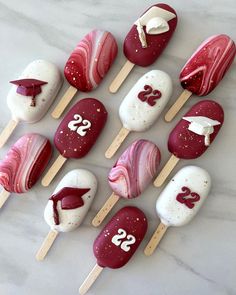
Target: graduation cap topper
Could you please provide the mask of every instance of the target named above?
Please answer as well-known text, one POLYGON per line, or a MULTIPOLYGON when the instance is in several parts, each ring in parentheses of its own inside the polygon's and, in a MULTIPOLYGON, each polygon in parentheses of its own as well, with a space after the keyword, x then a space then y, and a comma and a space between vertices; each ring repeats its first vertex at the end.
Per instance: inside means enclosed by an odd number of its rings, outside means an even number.
POLYGON ((60 221, 59 214, 57 206, 58 201, 61 201, 61 209, 65 210, 69 210, 78 208, 83 206, 84 204, 82 197, 84 195, 89 191, 90 191, 90 188, 79 188, 67 187, 63 187, 63 188, 49 198, 49 200, 53 200, 53 210, 54 216, 53 214, 55 225, 59 225, 60 221))
POLYGON ((197 116, 193 117, 183 117, 183 119, 191 123, 189 124, 188 128, 189 130, 199 135, 203 135, 205 136, 205 140, 204 142, 206 146, 209 146, 210 144, 210 133, 211 135, 214 131, 214 126, 220 125, 221 124, 219 121, 210 119, 210 118, 202 116, 197 116))
POLYGON ((23 79, 11 81, 9 82, 11 83, 18 86, 16 90, 17 93, 22 95, 25 96, 31 96, 31 102, 30 106, 35 107, 36 105, 36 96, 42 92, 41 86, 42 86, 49 83, 47 82, 35 79, 30 79, 30 78, 28 79, 23 79))
POLYGON ((143 27, 146 26, 146 33, 150 35, 156 35, 164 33, 168 31, 169 31, 169 26, 168 21, 177 17, 176 16, 175 14, 169 11, 159 7, 155 6, 153 6, 140 17, 135 23, 139 36, 140 41, 143 48, 147 48, 148 44, 147 43, 145 32, 143 27))

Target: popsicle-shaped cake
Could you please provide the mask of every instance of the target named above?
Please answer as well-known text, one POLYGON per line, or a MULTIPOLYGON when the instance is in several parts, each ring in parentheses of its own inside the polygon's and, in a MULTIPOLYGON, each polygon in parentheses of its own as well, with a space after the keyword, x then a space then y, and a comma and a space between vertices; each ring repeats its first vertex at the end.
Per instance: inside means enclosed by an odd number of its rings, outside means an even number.
POLYGON ((94 254, 97 260, 97 263, 89 275, 81 286, 79 290, 80 294, 85 294, 97 278, 101 271, 106 267, 114 269, 122 267, 129 261, 139 246, 143 239, 146 233, 148 224, 147 219, 144 213, 138 208, 129 206, 130 207, 124 207, 116 213, 103 229, 94 242, 93 249, 94 254))
POLYGON ((99 226, 120 198, 130 199, 135 198, 141 195, 151 182, 153 178, 156 174, 159 166, 161 157, 160 152, 158 148, 155 144, 150 141, 141 139, 134 142, 126 149, 117 161, 113 167, 110 171, 108 177, 109 184, 113 192, 104 205, 97 214, 91 223, 95 226, 99 226))
POLYGON ((172 83, 171 79, 168 74, 162 71, 156 70, 152 70, 143 75, 136 83, 126 96, 122 102, 119 109, 119 115, 123 125, 122 129, 120 131, 104 155, 108 158, 111 158, 116 152, 122 143, 131 131, 141 132, 146 130, 150 128, 155 122, 159 116, 169 100, 172 93, 172 83))
POLYGON ((27 66, 18 79, 10 82, 13 85, 7 97, 7 103, 11 112, 12 118, 0 135, 0 148, 4 145, 18 124, 19 122, 34 123, 42 119, 47 112, 58 92, 62 84, 62 78, 59 70, 53 63, 43 60, 35 60, 27 66))
POLYGON ((217 103, 212 100, 203 100, 193 106, 177 124, 171 132, 169 136, 168 143, 168 149, 172 155, 160 173, 157 177, 154 183, 155 186, 160 187, 164 182, 173 169, 180 159, 195 159, 201 156, 207 149, 210 146, 217 135, 224 121, 224 112, 221 106, 217 103))
POLYGON ((135 65, 145 67, 149 66, 155 62, 161 54, 167 45, 173 34, 177 25, 177 15, 174 9, 167 4, 159 3, 161 4, 156 4, 148 8, 135 22, 125 39, 123 47, 123 52, 127 60, 125 64, 111 84, 109 88, 110 92, 116 93, 134 66, 135 65))
POLYGON ((52 152, 52 148, 49 140, 45 137, 39 134, 33 133, 28 133, 18 139, 16 143, 13 145, 11 147, 4 158, 0 163, 0 185, 2 185, 3 189, 0 194, 0 208, 1 208, 11 193, 15 193, 20 194, 24 193, 31 189, 40 177, 45 169, 51 157, 52 152))
POLYGON ((71 54, 65 65, 64 72, 65 77, 70 85, 70 86, 52 113, 53 118, 58 119, 77 92, 77 91, 90 92, 98 87, 98 86, 106 75, 114 61, 117 55, 118 48, 114 36, 109 32, 96 29, 87 34, 78 44, 71 54))
POLYGON ((99 100, 92 98, 85 98, 78 102, 71 108, 63 119, 58 127, 54 137, 54 143, 56 147, 60 154, 45 176, 42 181, 42 186, 48 186, 51 182, 59 170, 68 158, 78 159, 84 157, 88 153, 95 143, 99 136, 106 122, 107 118, 107 112, 103 104, 99 100))
POLYGON ((156 202, 156 210, 161 222, 144 251, 147 256, 151 255, 154 251, 168 228, 171 226, 182 226, 190 222, 198 212, 209 193, 211 186, 211 178, 207 171, 197 166, 186 166, 177 172, 177 173, 171 180, 161 193, 156 202))
POLYGON ((44 212, 44 217, 46 222, 50 227, 50 231, 36 255, 36 259, 40 261, 44 259, 56 238, 60 232, 67 232, 72 231, 79 227, 86 215, 91 205, 97 190, 97 181, 95 176, 90 171, 82 169, 75 169, 65 175, 57 186, 51 197, 50 197, 44 212))
POLYGON ((224 76, 233 62, 235 57, 236 51, 236 47, 234 42, 229 36, 222 34, 219 35, 211 36, 202 43, 193 54, 181 70, 179 79, 184 91, 181 95, 176 101, 165 115, 165 120, 168 122, 172 120, 176 115, 192 94, 199 96, 205 96, 209 94, 217 86, 224 76))

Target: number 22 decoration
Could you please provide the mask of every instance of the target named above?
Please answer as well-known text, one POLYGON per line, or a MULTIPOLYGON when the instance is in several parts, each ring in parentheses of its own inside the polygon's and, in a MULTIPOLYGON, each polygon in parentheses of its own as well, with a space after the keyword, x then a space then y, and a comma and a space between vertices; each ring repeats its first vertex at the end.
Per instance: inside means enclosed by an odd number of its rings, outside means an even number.
POLYGON ((192 191, 187 187, 183 187, 181 188, 183 193, 179 193, 176 198, 177 201, 184 204, 189 208, 192 209, 195 205, 194 203, 199 201, 200 199, 200 195, 194 192, 190 192, 192 191))
POLYGON ((161 98, 162 94, 159 90, 153 90, 153 88, 149 85, 145 85, 144 87, 144 91, 139 92, 138 97, 141 101, 146 102, 151 106, 154 106, 156 104, 156 100, 161 98))
POLYGON ((118 228, 118 234, 114 236, 113 237, 111 241, 113 241, 111 242, 117 246, 121 246, 120 247, 123 251, 128 252, 130 249, 130 245, 134 244, 136 240, 136 239, 133 235, 127 234, 125 230, 120 228, 119 230, 118 228), (121 241, 124 240, 123 242, 121 241))
POLYGON ((87 131, 91 126, 91 122, 85 119, 83 120, 82 116, 78 114, 75 114, 74 117, 75 120, 70 121, 68 125, 68 128, 73 131, 75 131, 81 136, 85 136, 87 132, 87 131), (79 123, 83 123, 83 125, 82 126, 78 126, 79 123))

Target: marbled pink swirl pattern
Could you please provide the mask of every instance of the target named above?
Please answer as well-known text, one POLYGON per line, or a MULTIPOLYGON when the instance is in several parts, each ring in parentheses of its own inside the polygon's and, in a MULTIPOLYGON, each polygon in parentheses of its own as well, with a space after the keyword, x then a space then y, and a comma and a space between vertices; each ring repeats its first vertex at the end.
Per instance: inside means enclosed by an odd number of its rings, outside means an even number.
POLYGON ((194 53, 187 62, 181 71, 180 76, 180 80, 182 87, 199 96, 204 96, 211 92, 218 84, 224 76, 230 66, 233 62, 236 52, 236 47, 234 42, 229 36, 221 34, 213 36, 204 41, 194 53))
POLYGON ((33 133, 29 133, 21 137, 10 149, 4 159, 0 163, 0 183, 4 188, 6 190, 10 192, 23 193, 29 190, 36 182, 43 172, 47 165, 50 159, 52 152, 52 148, 50 143, 48 139, 41 135, 33 133))
POLYGON ((160 152, 157 146, 153 143, 147 140, 138 140, 128 147, 118 160, 111 170, 108 177, 109 182, 110 186, 115 193, 120 196, 126 198, 133 198, 137 197, 142 193, 152 180, 156 173, 160 162, 160 152))
POLYGON ((72 53, 67 62, 64 69, 64 73, 66 78, 70 84, 79 90, 84 92, 88 92, 96 88, 102 80, 110 68, 117 54, 118 49, 116 41, 114 37, 110 32, 98 30, 93 30, 83 38, 72 53))

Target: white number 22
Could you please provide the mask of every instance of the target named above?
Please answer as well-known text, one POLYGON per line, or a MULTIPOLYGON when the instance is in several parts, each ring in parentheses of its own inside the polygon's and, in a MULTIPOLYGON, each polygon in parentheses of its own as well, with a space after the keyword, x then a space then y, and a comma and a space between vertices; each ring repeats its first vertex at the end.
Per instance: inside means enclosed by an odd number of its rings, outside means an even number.
POLYGON ((85 136, 87 132, 87 128, 88 130, 91 126, 91 122, 85 119, 83 120, 82 116, 78 114, 75 114, 74 117, 75 120, 70 121, 68 125, 68 126, 70 130, 75 131, 81 136, 85 136), (81 123, 81 122, 85 125, 78 127, 77 124, 81 123))
POLYGON ((127 235, 126 231, 125 230, 120 228, 119 230, 118 228, 118 234, 114 236, 113 237, 111 241, 113 241, 111 242, 117 246, 121 246, 119 247, 126 252, 128 252, 130 249, 130 245, 134 244, 136 240, 134 236, 132 235, 127 235), (126 238, 126 240, 122 242, 121 240, 123 239, 126 238))

